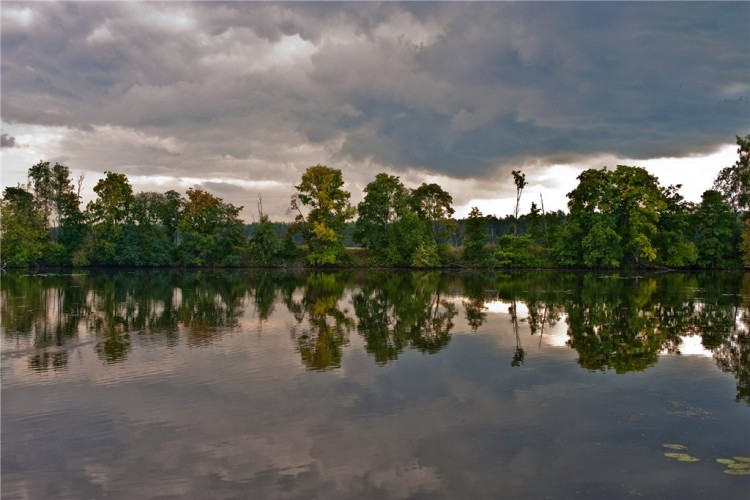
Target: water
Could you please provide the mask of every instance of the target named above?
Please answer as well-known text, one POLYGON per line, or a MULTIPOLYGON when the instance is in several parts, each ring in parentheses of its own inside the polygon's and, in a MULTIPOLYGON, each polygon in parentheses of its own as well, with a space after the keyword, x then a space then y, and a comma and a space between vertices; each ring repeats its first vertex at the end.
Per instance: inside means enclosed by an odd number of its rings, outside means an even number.
POLYGON ((750 494, 750 476, 728 475, 716 459, 750 455, 750 274, 666 274, 641 276, 555 273, 484 274, 368 272, 320 273, 156 271, 61 274, 6 273, 2 278, 2 498, 747 498, 750 494), (663 454, 678 451, 701 459, 682 463, 663 454), (680 444, 685 450, 670 450, 663 444, 680 444))

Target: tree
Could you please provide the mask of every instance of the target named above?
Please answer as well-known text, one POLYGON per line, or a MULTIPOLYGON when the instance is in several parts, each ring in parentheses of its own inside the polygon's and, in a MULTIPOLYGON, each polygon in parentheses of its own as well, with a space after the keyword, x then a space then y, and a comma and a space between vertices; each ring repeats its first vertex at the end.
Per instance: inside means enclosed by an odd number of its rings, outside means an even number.
POLYGON ((362 202, 358 203, 357 210, 358 216, 354 230, 354 240, 378 254, 384 253, 388 245, 388 229, 389 225, 400 219, 407 207, 408 192, 397 176, 392 176, 385 173, 379 173, 374 180, 367 185, 364 190, 365 196, 362 202))
POLYGON ((345 257, 342 233, 347 221, 354 216, 355 210, 349 203, 350 193, 343 189, 342 171, 322 165, 315 165, 306 170, 299 185, 295 186, 297 193, 292 196, 291 209, 298 212, 295 221, 302 229, 303 236, 309 247, 307 257, 309 263, 315 265, 334 265, 342 263, 345 257), (309 209, 307 216, 302 213, 300 203, 309 209))
POLYGON ((92 226, 94 241, 92 260, 96 262, 109 264, 114 263, 116 258, 118 241, 122 232, 122 226, 128 215, 133 196, 132 188, 126 175, 107 171, 104 178, 99 180, 94 188, 97 198, 88 204, 87 208, 88 218, 92 226))
POLYGON ((487 224, 486 219, 476 206, 472 208, 465 223, 464 247, 463 252, 465 260, 472 263, 479 263, 484 259, 485 253, 485 246, 488 240, 487 224))
POLYGON ((738 147, 737 152, 739 157, 735 164, 729 167, 722 169, 714 182, 714 189, 722 193, 735 211, 750 210, 750 134, 743 137, 736 136, 736 142, 738 147))
POLYGON ((703 192, 701 203, 695 212, 693 226, 696 230, 695 241, 698 253, 697 265, 705 268, 724 267, 728 265, 734 253, 734 241, 737 235, 737 229, 736 219, 732 211, 731 205, 726 201, 720 192, 713 190, 703 192))
POLYGON ((259 222, 251 238, 251 257, 256 264, 263 266, 271 266, 279 263, 281 251, 281 241, 276 232, 274 225, 263 211, 262 202, 262 198, 259 197, 258 204, 259 222))
POLYGON ((516 195, 516 201, 514 211, 514 235, 518 234, 517 233, 517 224, 519 208, 520 200, 522 192, 524 188, 527 184, 526 180, 525 175, 519 171, 514 170, 512 173, 517 192, 516 195))
POLYGON ((178 228, 181 239, 178 250, 182 264, 197 266, 237 266, 241 263, 245 250, 244 224, 238 215, 243 207, 236 207, 203 190, 191 188, 186 192, 188 199, 183 201, 178 228))
POLYGON ((174 258, 175 243, 174 238, 176 230, 174 226, 179 217, 179 194, 173 191, 164 194, 153 192, 140 192, 133 197, 128 215, 122 229, 116 259, 118 264, 142 266, 159 266, 171 264, 174 258))
POLYGON ((431 230, 434 244, 439 244, 443 242, 453 235, 457 228, 457 222, 451 218, 455 211, 452 207, 453 200, 450 194, 434 183, 428 184, 424 183, 411 192, 411 204, 414 211, 420 218, 428 222, 431 230))
POLYGON ((684 267, 693 266, 698 256, 696 245, 690 240, 691 234, 690 213, 691 207, 678 192, 681 185, 667 187, 664 191, 665 208, 661 212, 657 227, 657 233, 655 241, 659 263, 671 267, 684 267))
POLYGON ((750 268, 750 218, 745 220, 744 227, 744 231, 742 235, 742 240, 740 248, 742 253, 743 263, 745 267, 750 268))
POLYGON ((0 259, 3 265, 14 267, 26 267, 39 264, 49 243, 49 234, 46 228, 43 212, 34 201, 33 194, 20 187, 7 187, 4 192, 3 197, 0 201, 0 212, 2 223, 0 227, 0 259))
POLYGON ((563 239, 556 250, 564 264, 613 267, 638 265, 653 262, 657 259, 656 241, 657 226, 662 212, 667 205, 657 179, 642 168, 620 165, 614 171, 590 169, 579 174, 579 185, 568 195, 570 214, 566 222, 563 239))

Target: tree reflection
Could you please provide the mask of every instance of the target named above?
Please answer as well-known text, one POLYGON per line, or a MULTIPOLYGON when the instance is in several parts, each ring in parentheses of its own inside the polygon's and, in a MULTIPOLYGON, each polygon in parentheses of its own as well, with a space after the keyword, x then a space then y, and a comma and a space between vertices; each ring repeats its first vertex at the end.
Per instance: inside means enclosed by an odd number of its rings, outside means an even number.
POLYGON ((348 316, 348 311, 339 308, 338 303, 343 295, 347 281, 344 275, 332 273, 313 273, 308 276, 304 284, 301 300, 296 299, 294 292, 288 289, 283 300, 298 322, 291 330, 291 335, 303 362, 308 369, 321 370, 340 367, 342 356, 342 347, 348 343, 348 333, 354 328, 354 319, 348 316))
POLYGON ((363 278, 360 290, 353 295, 352 301, 358 322, 357 329, 364 339, 366 351, 374 357, 376 363, 383 364, 396 359, 405 348, 413 348, 429 354, 438 352, 450 342, 453 320, 458 313, 457 307, 446 298, 449 283, 445 275, 438 273, 419 272, 421 273, 379 273, 369 274, 363 278))
POLYGON ((618 373, 633 371, 641 371, 655 363, 666 339, 666 332, 660 330, 658 320, 651 309, 652 296, 657 287, 654 279, 639 279, 631 286, 617 276, 603 280, 588 274, 579 282, 580 286, 575 291, 576 295, 568 307, 569 345, 578 351, 580 364, 590 370, 601 370, 612 368, 618 373), (604 281, 608 282, 603 286, 599 283, 604 281))
POLYGON ((181 341, 192 347, 207 346, 229 332, 240 331, 246 308, 254 312, 260 329, 281 303, 289 313, 292 342, 304 365, 313 371, 339 367, 352 329, 362 336, 365 351, 380 365, 396 360, 407 348, 434 355, 450 343, 461 303, 468 328, 474 333, 488 321, 488 300, 506 302, 515 345, 511 360, 512 367, 528 363, 524 334, 537 335, 540 349, 547 330, 566 316, 568 345, 578 352, 578 363, 587 370, 642 371, 655 364, 662 353, 681 354, 683 337, 698 335, 720 369, 732 374, 737 382, 737 399, 750 403, 750 276, 736 273, 696 274, 671 273, 638 277, 569 273, 459 274, 427 272, 295 273, 271 272, 175 271, 119 272, 87 272, 65 275, 26 275, 8 272, 0 283, 3 345, 27 356, 27 367, 33 371, 63 370, 70 361, 69 350, 92 339, 97 354, 106 364, 124 361, 135 346, 154 345, 176 346, 181 341))

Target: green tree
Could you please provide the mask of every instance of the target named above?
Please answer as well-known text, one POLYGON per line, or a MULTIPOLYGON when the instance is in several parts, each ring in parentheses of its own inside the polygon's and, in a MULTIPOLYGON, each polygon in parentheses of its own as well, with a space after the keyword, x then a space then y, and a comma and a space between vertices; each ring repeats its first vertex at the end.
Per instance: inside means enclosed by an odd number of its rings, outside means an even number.
POLYGON ((334 265, 343 263, 346 259, 342 234, 347 222, 354 216, 355 210, 349 203, 350 193, 343 189, 342 171, 322 165, 315 165, 306 170, 299 185, 295 186, 297 193, 292 196, 291 209, 298 212, 296 221, 302 229, 302 234, 309 247, 307 257, 309 263, 315 265, 334 265), (302 212, 300 204, 310 209, 306 217, 302 212))
POLYGON ((487 223, 486 219, 477 207, 472 207, 465 224, 465 229, 463 251, 464 259, 468 262, 476 264, 485 260, 486 254, 486 247, 488 240, 488 236, 487 223))
POLYGON ((191 188, 187 192, 187 200, 183 200, 178 229, 181 239, 178 249, 180 260, 184 265, 199 266, 239 266, 242 260, 246 249, 246 242, 244 236, 244 224, 238 215, 243 207, 236 207, 203 190, 191 188))
POLYGON ((454 234, 458 226, 456 221, 452 217, 455 211, 452 206, 453 201, 452 196, 438 185, 434 183, 429 184, 424 183, 416 189, 412 191, 410 200, 414 212, 422 219, 428 222, 430 227, 434 244, 437 245, 444 242, 454 234))
POLYGON ((164 194, 153 192, 140 192, 133 197, 128 215, 122 229, 116 259, 118 264, 142 266, 160 266, 172 264, 174 260, 175 243, 174 238, 175 229, 171 227, 179 216, 179 195, 174 199, 174 190, 164 194))
POLYGON ((358 204, 357 209, 358 216, 354 230, 354 240, 377 254, 384 254, 388 246, 388 231, 389 225, 400 219, 402 215, 407 208, 408 192, 401 182, 398 177, 389 175, 385 173, 379 173, 374 180, 367 185, 364 190, 365 195, 363 201, 358 204))
POLYGON ((117 246, 122 232, 122 228, 128 216, 133 196, 132 188, 126 175, 107 171, 104 178, 99 180, 94 188, 97 198, 88 204, 87 209, 88 218, 92 228, 94 243, 91 261, 103 264, 111 264, 115 262, 118 250, 117 246))
POLYGON ((282 250, 282 244, 281 240, 277 234, 274 225, 263 211, 261 198, 259 198, 258 205, 259 221, 251 238, 250 246, 251 250, 251 259, 255 264, 263 266, 272 266, 280 263, 282 250))
POLYGON ((589 169, 579 175, 579 185, 568 196, 570 214, 566 221, 567 227, 556 251, 563 264, 612 267, 645 265, 657 260, 656 240, 658 223, 662 212, 667 206, 664 194, 656 178, 642 168, 620 165, 614 171, 589 169))
POLYGON ((26 190, 20 187, 7 187, 4 192, 0 205, 1 222, 0 227, 0 262, 11 267, 26 267, 39 264, 49 243, 49 235, 46 226, 43 212, 34 201, 34 196, 26 190))
POLYGON ((696 232, 695 241, 698 253, 697 265, 701 267, 708 268, 724 267, 731 264, 732 258, 735 254, 734 249, 734 242, 737 237, 737 221, 730 205, 724 198, 720 192, 713 190, 708 190, 703 193, 701 202, 695 212, 693 226, 696 232))
POLYGON ((714 189, 722 193, 735 211, 747 210, 750 209, 750 134, 743 137, 736 136, 736 142, 738 147, 737 152, 739 157, 735 164, 729 167, 722 169, 714 182, 714 189))
POLYGON ((430 230, 426 223, 411 210, 407 209, 398 220, 389 225, 387 232, 388 245, 386 249, 386 258, 389 265, 402 266, 434 267, 440 264, 430 230))
POLYGON ((742 240, 740 246, 744 266, 750 269, 750 218, 745 220, 744 227, 744 231, 742 235, 742 240))
POLYGON ((678 191, 681 185, 667 187, 664 191, 665 208, 661 212, 658 224, 655 242, 657 250, 658 260, 661 264, 671 267, 688 267, 693 265, 699 256, 695 245, 691 240, 690 207, 678 191))

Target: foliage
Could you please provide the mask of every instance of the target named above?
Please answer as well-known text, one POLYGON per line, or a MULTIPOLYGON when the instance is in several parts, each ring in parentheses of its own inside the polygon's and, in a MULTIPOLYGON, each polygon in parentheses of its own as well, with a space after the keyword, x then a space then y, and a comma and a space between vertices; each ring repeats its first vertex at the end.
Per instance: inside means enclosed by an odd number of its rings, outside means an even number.
POLYGON ((702 200, 695 213, 692 225, 695 231, 695 242, 698 253, 697 266, 705 268, 722 267, 730 264, 734 253, 734 241, 737 236, 738 230, 735 216, 730 205, 718 191, 708 190, 703 193, 702 200))
POLYGON ((488 241, 488 236, 486 219, 477 207, 472 207, 465 224, 465 232, 463 249, 464 259, 469 262, 475 264, 480 262, 484 259, 486 251, 485 247, 488 241))
POLYGON ((188 199, 183 201, 181 215, 178 228, 181 239, 178 249, 178 254, 181 262, 186 265, 197 266, 238 266, 242 261, 245 251, 244 225, 238 214, 242 208, 229 204, 205 191, 191 188, 186 192, 188 199))
POLYGON ((455 211, 452 207, 453 200, 451 195, 435 183, 428 184, 424 183, 416 189, 412 191, 410 201, 412 208, 419 218, 428 222, 433 240, 436 245, 444 242, 454 234, 457 228, 457 222, 451 218, 455 211))
POLYGON ((100 179, 94 188, 97 198, 87 205, 87 216, 92 229, 94 244, 90 258, 93 262, 103 264, 111 264, 116 262, 119 240, 123 230, 123 225, 127 220, 133 196, 132 188, 126 175, 107 171, 104 179, 100 179))
POLYGON ((742 234, 741 250, 742 254, 743 263, 745 267, 750 268, 750 218, 746 218, 744 225, 744 230, 742 234))
POLYGON ((529 235, 516 236, 509 234, 498 238, 497 247, 494 254, 495 260, 494 264, 498 267, 523 268, 531 268, 542 267, 546 265, 545 253, 542 246, 535 243, 529 235))
POLYGON ((12 267, 26 267, 40 264, 42 259, 49 244, 49 234, 47 230, 43 213, 34 202, 33 195, 21 187, 9 187, 4 190, 3 198, 0 202, 0 212, 2 223, 0 227, 0 247, 2 264, 12 267))
POLYGON ((723 168, 718 175, 714 183, 714 189, 722 193, 735 211, 746 210, 750 210, 750 133, 744 137, 736 136, 738 159, 733 166, 723 168))
POLYGON ((388 264, 396 266, 410 266, 415 259, 417 249, 421 248, 421 256, 418 260, 423 263, 429 261, 427 249, 434 246, 430 230, 425 221, 421 219, 412 210, 405 210, 400 219, 390 224, 387 231, 388 244, 385 254, 388 264), (427 257, 427 261, 422 259, 427 257))
POLYGON ((388 245, 388 228, 390 224, 398 220, 407 208, 408 192, 398 177, 379 172, 374 180, 367 185, 364 190, 365 194, 363 201, 358 204, 357 209, 358 218, 355 224, 354 239, 364 247, 379 253, 384 252, 388 245))
POLYGON ((691 225, 690 221, 691 207, 678 192, 681 185, 670 186, 664 190, 665 207, 660 214, 655 241, 658 257, 657 262, 665 266, 682 268, 692 266, 698 258, 697 246, 691 240, 691 225))
POLYGON ((662 212, 667 206, 664 193, 655 177, 642 168, 619 165, 615 171, 590 169, 579 174, 579 185, 568 195, 570 212, 564 237, 557 250, 557 255, 567 263, 598 267, 638 266, 657 261, 656 237, 658 223, 662 212))
POLYGON ((321 165, 315 165, 306 170, 299 185, 295 186, 298 193, 292 196, 291 209, 297 211, 296 221, 302 228, 302 234, 308 245, 308 262, 313 265, 334 265, 344 263, 345 255, 342 239, 342 233, 347 221, 354 216, 355 210, 349 203, 350 193, 343 189, 343 178, 340 170, 321 165), (304 217, 299 203, 310 209, 308 215, 304 217))

